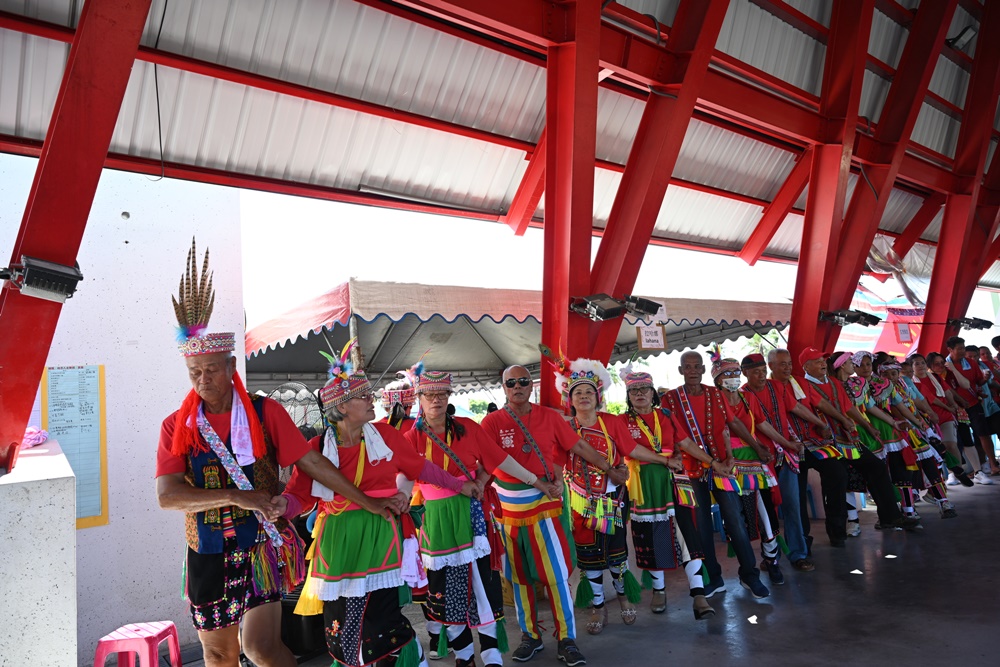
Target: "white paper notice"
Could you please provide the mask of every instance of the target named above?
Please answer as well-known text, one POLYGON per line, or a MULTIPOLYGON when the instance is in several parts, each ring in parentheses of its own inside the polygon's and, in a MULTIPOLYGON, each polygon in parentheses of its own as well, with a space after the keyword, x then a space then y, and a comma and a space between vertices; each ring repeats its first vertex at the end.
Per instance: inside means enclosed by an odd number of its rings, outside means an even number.
POLYGON ((52 367, 48 369, 47 392, 48 431, 51 438, 57 439, 77 478, 77 518, 100 516, 102 512, 102 482, 101 469, 103 464, 101 446, 102 440, 100 366, 83 366, 79 367, 52 367))

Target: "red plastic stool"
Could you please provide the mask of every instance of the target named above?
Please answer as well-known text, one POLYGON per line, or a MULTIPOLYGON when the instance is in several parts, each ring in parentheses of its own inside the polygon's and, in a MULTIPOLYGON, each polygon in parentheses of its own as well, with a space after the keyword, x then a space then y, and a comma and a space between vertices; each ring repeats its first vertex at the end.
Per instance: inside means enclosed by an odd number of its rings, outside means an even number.
POLYGON ((182 667, 177 631, 171 620, 147 623, 128 624, 101 638, 98 643, 95 656, 95 667, 104 667, 106 658, 112 654, 118 654, 118 667, 135 667, 135 654, 139 654, 139 663, 141 667, 156 667, 159 659, 158 648, 162 641, 167 640, 172 667, 182 667))

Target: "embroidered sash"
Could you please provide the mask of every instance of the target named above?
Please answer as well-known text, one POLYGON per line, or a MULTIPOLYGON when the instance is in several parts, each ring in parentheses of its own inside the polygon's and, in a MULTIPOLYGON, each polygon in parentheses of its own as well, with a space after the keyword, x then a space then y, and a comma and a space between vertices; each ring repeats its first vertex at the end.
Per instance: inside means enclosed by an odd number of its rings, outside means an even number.
POLYGON ((539 460, 543 468, 546 479, 550 482, 554 481, 555 477, 553 472, 543 455, 538 444, 518 416, 509 405, 505 405, 504 409, 521 431, 525 440, 539 460))

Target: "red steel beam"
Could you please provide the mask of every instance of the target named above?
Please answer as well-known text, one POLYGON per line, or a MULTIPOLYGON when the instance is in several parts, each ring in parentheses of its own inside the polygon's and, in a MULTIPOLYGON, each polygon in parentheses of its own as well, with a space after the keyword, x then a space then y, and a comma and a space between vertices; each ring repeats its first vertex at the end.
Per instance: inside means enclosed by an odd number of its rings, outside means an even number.
MULTIPOLYGON (((976 215, 994 118, 1000 87, 1000 39, 979 40, 965 99, 963 119, 955 152, 955 172, 968 178, 972 188, 950 196, 947 202, 928 294, 928 306, 925 316, 932 324, 922 329, 920 345, 922 350, 937 350, 956 329, 939 323, 964 316, 972 297, 976 284, 986 268, 987 255, 996 230, 996 219, 984 220, 976 215)), ((993 35, 1000 31, 1000 4, 991 1, 984 8, 980 34, 993 35)), ((992 167, 986 178, 992 185, 999 176, 992 167)))
POLYGON ((864 0, 859 6, 842 2, 834 5, 824 67, 821 102, 821 113, 825 119, 822 144, 814 149, 792 309, 792 321, 796 323, 790 332, 789 347, 795 359, 802 349, 813 345, 827 350, 839 333, 829 322, 819 322, 820 311, 826 310, 831 288, 831 278, 838 256, 842 216, 854 143, 854 137, 875 0, 864 0))
POLYGON ((808 181, 812 160, 812 149, 810 148, 801 155, 772 201, 765 207, 762 217, 739 253, 739 257, 752 266, 761 258, 768 245, 802 193, 808 181))
MULTIPOLYGON (((588 319, 569 311, 571 297, 589 296, 591 235, 593 226, 594 170, 596 147, 599 56, 601 36, 600 0, 579 0, 574 4, 569 25, 572 41, 548 47, 546 105, 546 134, 547 140, 545 178, 546 204, 543 247, 544 265, 542 307, 542 342, 554 350, 563 350, 570 359, 586 355, 588 319)), ((561 401, 552 382, 542 381, 541 386, 541 402, 552 407, 560 407, 561 401)), ((548 358, 542 358, 541 378, 551 378, 555 367, 548 358)))
MULTIPOLYGON (((592 293, 605 293, 618 297, 631 292, 651 236, 699 94, 707 77, 708 66, 728 8, 729 0, 685 0, 679 7, 667 46, 674 55, 674 70, 668 74, 669 88, 658 90, 654 88, 645 108, 609 217, 605 233, 596 256, 590 281, 592 293)), ((618 319, 591 325, 591 354, 605 362, 610 358, 621 323, 618 319)))
POLYGON ((902 162, 921 105, 914 102, 924 98, 958 0, 942 0, 926 5, 915 17, 904 47, 897 72, 891 84, 874 136, 874 150, 867 157, 875 162, 864 169, 850 201, 840 237, 840 258, 835 266, 829 310, 839 310, 849 307, 902 162))
POLYGON ((543 129, 535 150, 530 156, 527 168, 516 193, 507 212, 502 218, 503 222, 512 228, 517 236, 523 235, 531 221, 543 195, 545 183, 546 145, 545 130, 543 129))
MULTIPOLYGON (((13 248, 10 265, 20 265, 22 254, 74 266, 150 5, 150 0, 90 0, 83 7, 19 230, 13 248)), ((25 296, 5 282, 0 290, 0 327, 5 341, 0 350, 0 463, 1 467, 10 467, 25 430, 61 310, 61 304, 25 296)))
POLYGON ((894 241, 893 250, 900 258, 904 258, 916 243, 940 210, 945 200, 945 196, 936 193, 929 196, 924 202, 921 207, 911 219, 904 229, 903 233, 894 241))

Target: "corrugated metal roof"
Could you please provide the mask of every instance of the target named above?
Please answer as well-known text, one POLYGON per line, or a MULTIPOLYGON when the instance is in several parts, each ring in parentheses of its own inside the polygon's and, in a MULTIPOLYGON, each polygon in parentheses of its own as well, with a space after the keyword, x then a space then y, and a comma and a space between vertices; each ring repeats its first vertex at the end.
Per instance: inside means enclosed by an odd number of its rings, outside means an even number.
POLYGON ((825 46, 813 38, 798 30, 749 0, 731 0, 717 43, 717 49, 808 92, 818 95, 820 91, 825 53, 825 46))
MULTIPOLYGON (((545 121, 545 68, 349 0, 170 0, 159 38, 160 49, 529 142, 537 141, 545 121)), ((497 214, 507 210, 527 165, 523 151, 162 67, 158 68, 164 156, 169 161, 324 186, 396 195, 497 214)), ((795 153, 692 119, 673 174, 679 178, 769 202, 794 165, 795 153)), ((0 29, 0 133, 33 139, 44 138, 69 50, 67 44, 0 29)), ((750 0, 732 0, 716 48, 806 91, 820 93, 825 46, 750 0)), ((681 187, 669 187, 654 230, 658 237, 737 250, 761 216, 761 206, 681 187)), ((110 150, 153 159, 160 158, 152 65, 136 63, 110 150)), ((597 158, 623 164, 628 159, 645 102, 603 87, 598 96, 597 158)), ((912 138, 945 156, 953 154, 959 126, 950 116, 924 104, 912 138)), ((81 4, 72 0, 7 0, 5 10, 68 26, 75 25, 81 4)), ((874 56, 896 67, 908 30, 876 11, 869 48, 874 56)), ((945 58, 939 59, 930 88, 955 105, 962 106, 969 75, 945 58)), ((595 170, 595 226, 604 227, 621 178, 619 172, 595 170)), ((921 203, 918 197, 894 190, 880 226, 889 231, 900 232, 921 203)), ((792 213, 780 227, 767 253, 787 257, 797 256, 802 217, 792 213)), ((877 123, 889 83, 866 71, 860 113, 877 123)), ((670 25, 680 0, 627 0, 622 4, 670 25)), ((791 0, 788 4, 825 25, 829 23, 832 0, 791 0)), ((153 1, 142 44, 155 45, 165 0, 153 1)), ((961 8, 956 13, 949 36, 975 20, 961 8)), ((936 238, 939 222, 934 222, 923 237, 936 238)), ((852 174, 848 197, 858 182, 852 174)))

